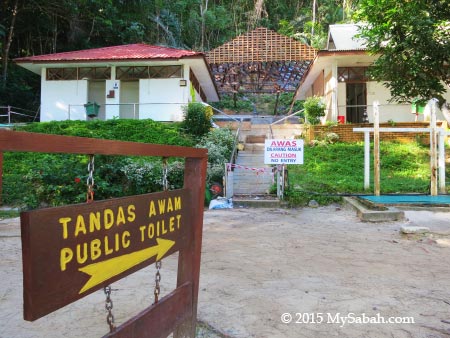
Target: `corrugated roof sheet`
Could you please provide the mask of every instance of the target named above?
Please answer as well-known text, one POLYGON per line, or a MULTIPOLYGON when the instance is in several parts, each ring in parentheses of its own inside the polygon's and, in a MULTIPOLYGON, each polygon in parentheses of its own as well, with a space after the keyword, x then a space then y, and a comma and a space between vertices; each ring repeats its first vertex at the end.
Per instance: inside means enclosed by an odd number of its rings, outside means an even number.
POLYGON ((193 56, 200 56, 204 53, 192 51, 138 43, 139 44, 133 44, 107 47, 83 50, 50 54, 18 58, 13 61, 19 62, 55 62, 88 61, 117 60, 117 61, 126 60, 136 60, 140 59, 144 60, 149 59, 176 59, 193 56))
POLYGON ((366 41, 360 38, 356 38, 356 35, 359 33, 357 24, 338 24, 334 25, 329 25, 329 34, 328 39, 327 50, 364 50, 366 49, 365 45, 366 41))

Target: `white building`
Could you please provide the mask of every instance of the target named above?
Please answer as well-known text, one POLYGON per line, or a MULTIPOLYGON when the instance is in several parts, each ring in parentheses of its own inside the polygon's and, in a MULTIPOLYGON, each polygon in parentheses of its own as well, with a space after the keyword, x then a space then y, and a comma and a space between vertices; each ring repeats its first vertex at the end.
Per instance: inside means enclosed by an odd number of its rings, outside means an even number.
MULTIPOLYGON (((380 121, 411 122, 416 120, 416 115, 412 113, 412 106, 408 104, 398 104, 389 102, 391 98, 390 91, 381 83, 369 79, 367 75, 368 68, 378 56, 369 55, 365 48, 364 41, 355 37, 358 32, 358 26, 354 24, 330 25, 327 46, 325 50, 319 51, 307 73, 303 78, 297 91, 296 98, 300 100, 315 95, 324 97, 326 104, 326 120, 356 123, 364 122, 365 116, 372 122, 373 118, 373 102, 378 100, 380 107, 380 121)), ((448 90, 445 96, 448 103, 450 100, 450 94, 448 90)), ((444 120, 442 113, 438 111, 437 118, 444 120)), ((419 115, 418 120, 424 120, 419 115)))
POLYGON ((93 112, 94 102, 99 105, 98 119, 128 118, 137 119, 152 119, 158 121, 179 121, 183 119, 182 108, 192 101, 214 102, 220 100, 203 53, 144 44, 131 44, 118 46, 18 58, 13 60, 19 65, 41 76, 41 121, 62 120, 83 120, 88 118, 86 111, 93 112), (88 104, 87 111, 84 104, 88 104))

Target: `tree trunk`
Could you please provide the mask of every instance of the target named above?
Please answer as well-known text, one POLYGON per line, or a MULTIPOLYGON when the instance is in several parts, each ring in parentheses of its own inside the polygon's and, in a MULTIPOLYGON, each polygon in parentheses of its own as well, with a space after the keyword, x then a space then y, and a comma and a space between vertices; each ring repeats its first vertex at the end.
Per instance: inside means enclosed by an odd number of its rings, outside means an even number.
POLYGON ((15 24, 18 8, 18 1, 20 0, 15 0, 14 6, 12 12, 11 21, 7 38, 4 46, 2 58, 2 86, 4 87, 6 86, 7 74, 8 67, 9 53, 14 33, 14 30, 15 24))

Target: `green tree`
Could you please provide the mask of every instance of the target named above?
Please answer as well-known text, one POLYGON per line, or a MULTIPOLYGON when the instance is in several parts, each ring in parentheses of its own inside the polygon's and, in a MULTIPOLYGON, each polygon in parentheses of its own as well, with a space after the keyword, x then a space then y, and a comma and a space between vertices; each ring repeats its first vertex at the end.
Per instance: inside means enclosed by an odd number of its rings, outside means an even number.
POLYGON ((416 98, 426 100, 437 98, 443 103, 443 94, 450 85, 450 70, 449 66, 450 48, 450 3, 446 0, 396 0, 361 0, 358 19, 367 23, 361 27, 361 36, 368 40, 367 47, 372 54, 379 54, 379 58, 375 61, 371 70, 371 74, 377 81, 383 81, 386 87, 390 89, 393 100, 400 102, 410 102, 416 98))

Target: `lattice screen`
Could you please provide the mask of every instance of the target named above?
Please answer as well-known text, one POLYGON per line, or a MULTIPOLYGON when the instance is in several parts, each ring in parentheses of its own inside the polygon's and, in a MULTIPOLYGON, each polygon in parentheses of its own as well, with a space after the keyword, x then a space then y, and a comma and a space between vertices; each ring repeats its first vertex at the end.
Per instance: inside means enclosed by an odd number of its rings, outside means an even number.
POLYGON ((207 59, 213 73, 219 92, 247 92, 266 93, 284 91, 294 91, 309 67, 317 52, 314 48, 265 28, 260 27, 229 42, 207 53, 207 59))

